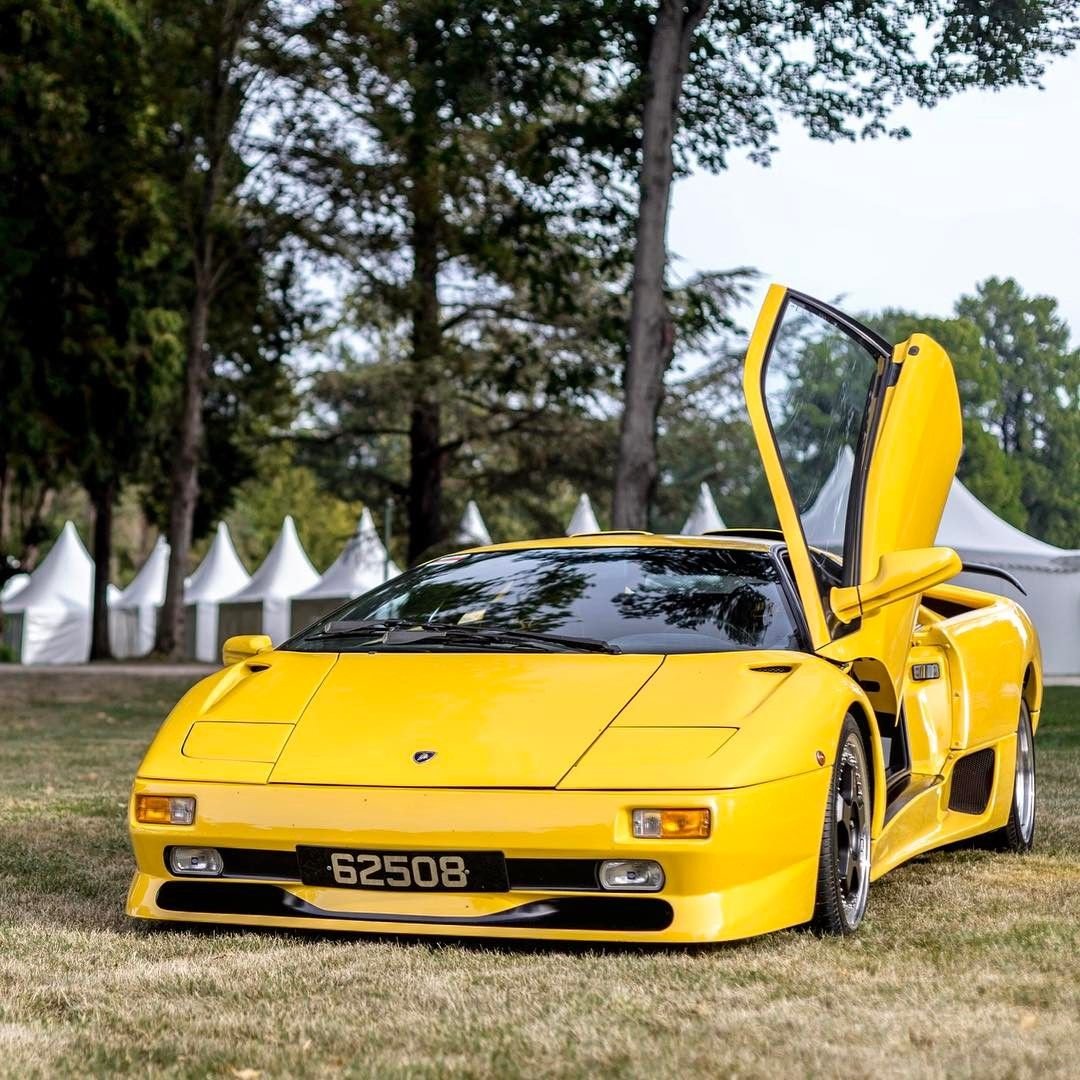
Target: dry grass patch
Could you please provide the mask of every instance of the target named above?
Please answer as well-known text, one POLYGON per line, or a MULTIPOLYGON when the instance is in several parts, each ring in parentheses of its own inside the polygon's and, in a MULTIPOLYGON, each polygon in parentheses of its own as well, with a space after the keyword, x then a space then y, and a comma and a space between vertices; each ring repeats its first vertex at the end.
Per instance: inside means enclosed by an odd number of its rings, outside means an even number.
POLYGON ((842 943, 792 931, 729 947, 660 950, 521 947, 304 934, 161 929, 132 924, 121 913, 131 863, 123 827, 129 779, 157 722, 185 684, 151 677, 0 676, 0 1074, 23 1077, 78 1073, 205 1077, 306 1076, 567 1076, 900 1074, 930 1077, 1075 1076, 1080 1040, 1080 690, 1050 690, 1038 743, 1041 786, 1038 849, 1027 859, 966 851, 935 853, 897 870, 872 890, 870 915, 859 937, 842 943))

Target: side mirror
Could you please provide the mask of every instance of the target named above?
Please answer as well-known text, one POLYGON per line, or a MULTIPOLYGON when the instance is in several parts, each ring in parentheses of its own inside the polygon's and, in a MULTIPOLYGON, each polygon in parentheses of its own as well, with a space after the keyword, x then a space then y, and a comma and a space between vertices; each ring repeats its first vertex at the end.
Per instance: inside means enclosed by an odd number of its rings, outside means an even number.
POLYGON ((830 594, 830 605, 837 619, 844 623, 849 623, 861 615, 866 616, 894 602, 917 595, 961 573, 962 565, 960 558, 953 549, 945 547, 933 547, 889 553, 881 557, 876 577, 853 587, 833 588, 830 594))
POLYGON ((262 634, 256 635, 239 635, 228 638, 224 643, 222 651, 222 661, 226 667, 244 660, 262 652, 272 649, 272 642, 270 637, 262 634))

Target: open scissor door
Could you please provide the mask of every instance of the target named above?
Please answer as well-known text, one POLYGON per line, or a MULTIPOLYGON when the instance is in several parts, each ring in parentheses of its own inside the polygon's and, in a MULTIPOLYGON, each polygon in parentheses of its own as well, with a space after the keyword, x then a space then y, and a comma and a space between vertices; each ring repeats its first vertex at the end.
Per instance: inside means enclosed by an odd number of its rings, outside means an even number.
MULTIPOLYGON (((929 338, 918 334, 896 347, 832 306, 776 284, 768 292, 750 342, 744 368, 744 394, 763 466, 790 558, 813 646, 817 651, 860 627, 857 619, 840 622, 830 604, 831 589, 856 586, 875 577, 883 554, 932 546, 961 448, 961 418, 956 384, 947 354, 929 338)), ((903 623, 904 617, 896 612, 887 622, 903 623)))

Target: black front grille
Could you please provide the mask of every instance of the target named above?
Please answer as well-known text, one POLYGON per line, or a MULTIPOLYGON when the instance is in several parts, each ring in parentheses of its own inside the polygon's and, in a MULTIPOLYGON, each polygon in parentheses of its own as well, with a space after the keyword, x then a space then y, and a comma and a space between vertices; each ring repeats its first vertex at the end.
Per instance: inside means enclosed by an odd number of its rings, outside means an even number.
POLYGON ((321 908, 289 893, 286 889, 269 884, 180 881, 171 881, 160 885, 157 896, 158 908, 175 913, 262 916, 334 921, 342 920, 383 923, 439 925, 451 930, 456 926, 556 929, 592 931, 662 931, 673 921, 673 909, 667 901, 657 898, 627 897, 563 897, 532 902, 483 916, 444 916, 375 912, 340 912, 321 908))
MULTIPOLYGON (((599 859, 563 859, 507 858, 506 865, 510 889, 541 891, 599 891, 599 859)), ((260 849, 218 848, 224 865, 221 877, 231 879, 246 879, 300 881, 300 875, 296 852, 260 849)), ((171 849, 167 848, 164 853, 166 870, 171 873, 169 866, 169 853, 171 849)))
POLYGON ((588 859, 538 859, 508 858, 506 862, 511 889, 591 891, 599 889, 599 861, 588 859))
POLYGON ((977 751, 962 758, 954 765, 948 806, 950 810, 976 815, 984 814, 992 792, 995 766, 995 750, 990 748, 977 751))

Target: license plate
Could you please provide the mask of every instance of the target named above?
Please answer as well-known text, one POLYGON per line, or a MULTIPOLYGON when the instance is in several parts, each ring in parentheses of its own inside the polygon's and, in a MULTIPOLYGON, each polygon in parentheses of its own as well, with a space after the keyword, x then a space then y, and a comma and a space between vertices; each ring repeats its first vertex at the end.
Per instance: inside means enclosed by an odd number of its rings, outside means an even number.
POLYGON ((297 854, 302 884, 311 885, 389 891, 457 891, 468 892, 507 891, 509 886, 504 857, 501 852, 426 852, 378 851, 299 846, 297 854))

